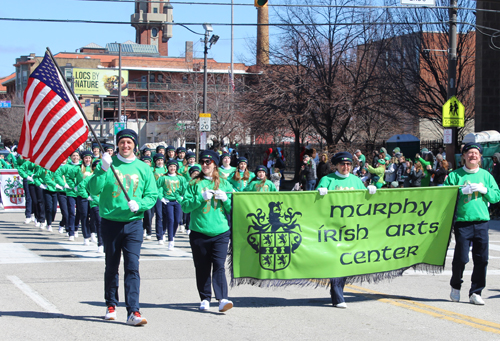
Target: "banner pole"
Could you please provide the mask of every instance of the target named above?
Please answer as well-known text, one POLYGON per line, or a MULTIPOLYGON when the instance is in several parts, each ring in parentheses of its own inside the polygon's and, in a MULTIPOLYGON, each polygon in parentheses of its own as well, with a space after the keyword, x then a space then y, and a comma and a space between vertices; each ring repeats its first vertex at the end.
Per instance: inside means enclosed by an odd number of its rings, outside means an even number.
MULTIPOLYGON (((92 134, 93 137, 99 146, 103 154, 105 151, 88 120, 79 101, 63 75, 61 70, 51 51, 49 47, 47 47, 47 51, 51 59, 55 65, 59 73, 60 79, 61 77, 66 87, 71 94, 75 103, 77 103, 79 110, 92 134)), ((131 200, 115 170, 111 163, 110 167, 113 173, 127 200, 127 201, 131 201, 131 200)))

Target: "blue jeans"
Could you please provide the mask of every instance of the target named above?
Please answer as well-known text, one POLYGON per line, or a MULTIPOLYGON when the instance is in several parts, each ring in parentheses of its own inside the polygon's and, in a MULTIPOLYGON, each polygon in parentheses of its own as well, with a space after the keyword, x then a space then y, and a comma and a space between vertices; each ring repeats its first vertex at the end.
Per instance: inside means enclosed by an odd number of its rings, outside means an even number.
POLYGON ((102 218, 101 221, 103 227, 102 232, 105 254, 105 300, 107 306, 116 306, 119 301, 118 291, 119 283, 119 269, 121 254, 123 251, 124 269, 125 302, 127 310, 127 315, 140 309, 139 304, 140 283, 139 262, 141 247, 143 240, 143 235, 142 220, 136 220, 128 223, 112 221, 102 218))
POLYGON ((330 293, 331 295, 332 304, 335 306, 340 303, 345 302, 343 294, 344 289, 346 281, 346 277, 341 277, 343 278, 338 278, 330 279, 331 287, 330 293))
POLYGON ((47 224, 48 225, 52 225, 52 223, 55 217, 57 210, 57 193, 52 191, 44 190, 45 208, 45 213, 47 224))
POLYGON ((57 192, 57 200, 59 204, 59 207, 61 212, 62 218, 59 224, 59 225, 64 227, 67 226, 68 222, 68 215, 69 217, 67 198, 65 192, 57 192))
POLYGON ((316 181, 316 179, 312 180, 310 180, 306 181, 306 191, 311 191, 315 189, 316 181))
POLYGON ((173 241, 180 221, 182 217, 182 212, 181 207, 179 203, 175 201, 170 201, 166 203, 168 204, 163 204, 163 225, 164 231, 168 231, 168 241, 173 241))
POLYGON ((34 210, 32 209, 32 205, 33 205, 29 189, 28 180, 23 178, 23 188, 25 196, 25 214, 26 218, 31 218, 31 215, 34 210))
POLYGON ((162 240, 163 238, 164 233, 163 226, 163 209, 161 200, 158 199, 157 202, 153 208, 154 213, 155 217, 155 228, 156 232, 157 240, 162 240))
POLYGON ((461 288, 463 273, 465 266, 469 261, 469 252, 470 244, 472 241, 472 247, 473 269, 471 279, 471 287, 469 293, 469 297, 474 293, 480 295, 486 284, 486 274, 488 262, 488 251, 489 237, 488 233, 489 227, 489 222, 479 221, 475 222, 456 222, 454 228, 456 245, 452 265, 452 276, 450 282, 451 287, 460 290, 461 288))
POLYGON ((88 215, 89 209, 88 198, 84 198, 79 196, 77 198, 77 206, 80 218, 83 237, 88 240, 91 236, 90 226, 88 220, 88 215))
POLYGON ((227 231, 217 236, 212 237, 193 231, 189 235, 196 275, 197 288, 198 288, 200 299, 210 301, 212 296, 211 286, 213 285, 216 300, 227 299, 228 295, 228 289, 224 266, 226 261, 228 246, 231 231, 227 231))
POLYGON ((153 208, 149 209, 144 212, 143 225, 143 229, 146 230, 146 234, 149 235, 153 234, 152 233, 152 222, 153 212, 153 208))
POLYGON ((66 230, 69 234, 69 236, 74 236, 75 228, 75 220, 76 216, 75 215, 76 197, 66 196, 67 198, 68 218, 68 223, 66 226, 66 230))

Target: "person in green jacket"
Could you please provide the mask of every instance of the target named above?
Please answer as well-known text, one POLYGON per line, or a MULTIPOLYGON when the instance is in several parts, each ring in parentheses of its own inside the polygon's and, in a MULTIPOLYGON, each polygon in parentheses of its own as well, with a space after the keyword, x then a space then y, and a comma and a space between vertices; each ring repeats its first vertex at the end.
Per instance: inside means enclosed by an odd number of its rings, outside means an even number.
POLYGON ((235 191, 242 191, 255 176, 254 173, 249 172, 248 167, 248 160, 244 157, 239 157, 238 162, 237 169, 229 179, 230 184, 234 187, 235 191))
POLYGON ((191 179, 191 177, 189 173, 189 169, 196 164, 196 155, 191 152, 187 152, 185 156, 186 164, 179 169, 179 174, 183 175, 188 183, 191 179))
POLYGON ((182 147, 178 147, 175 152, 177 156, 178 168, 179 171, 183 166, 185 166, 187 162, 185 159, 186 155, 186 148, 181 146, 182 147))
POLYGON ((32 201, 29 189, 29 182, 27 178, 28 177, 23 176, 21 169, 21 166, 28 160, 26 160, 20 155, 18 156, 16 167, 15 167, 18 171, 18 172, 22 179, 25 198, 25 218, 24 224, 28 224, 35 221, 34 212, 33 201, 32 201))
POLYGON ((416 154, 415 159, 421 163, 423 168, 424 176, 421 181, 421 187, 426 187, 430 186, 430 182, 431 176, 430 172, 427 171, 427 166, 433 166, 434 160, 433 154, 431 152, 427 152, 424 156, 424 158, 421 157, 420 154, 416 154))
MULTIPOLYGON (((158 179, 157 184, 160 193, 163 193, 161 200, 163 209, 163 234, 167 231, 168 243, 168 250, 171 251, 174 249, 175 240, 174 240, 179 223, 180 224, 182 217, 182 212, 180 204, 176 198, 175 192, 178 191, 182 192, 186 184, 185 178, 177 172, 178 168, 178 162, 174 159, 167 162, 168 173, 158 179)), ((159 245, 163 244, 163 239, 159 240, 159 245)))
POLYGON ((256 167, 255 173, 256 175, 250 182, 242 191, 255 192, 276 192, 277 190, 275 186, 271 181, 267 179, 268 172, 267 167, 261 165, 256 167))
POLYGON ((44 201, 45 209, 46 227, 48 232, 52 232, 52 224, 55 218, 57 211, 57 194, 55 186, 55 173, 49 170, 42 168, 40 174, 35 174, 40 177, 41 181, 41 185, 40 186, 43 190, 44 201))
POLYGON ((380 158, 377 162, 377 167, 375 167, 375 168, 368 164, 366 164, 368 172, 372 174, 372 180, 374 181, 374 185, 378 188, 381 188, 385 183, 384 179, 385 169, 386 160, 382 158, 380 158))
POLYGON ((136 326, 146 324, 147 320, 140 314, 139 299, 140 285, 139 262, 141 247, 143 240, 143 230, 142 221, 145 211, 153 207, 156 201, 158 194, 155 178, 148 165, 136 158, 134 151, 137 146, 137 133, 130 129, 124 129, 117 133, 118 154, 112 157, 107 152, 103 155, 101 163, 95 168, 94 175, 89 180, 87 188, 90 195, 100 195, 99 202, 99 212, 101 217, 102 233, 105 255, 105 280, 104 287, 107 310, 104 320, 113 320, 117 319, 116 308, 118 302, 119 268, 122 251, 124 262, 124 273, 125 301, 128 315, 127 324, 136 326), (115 171, 130 199, 128 200, 113 173, 109 169, 112 164, 115 171))
MULTIPOLYGON (((159 244, 163 244, 163 238, 164 234, 163 227, 163 208, 161 200, 163 197, 162 189, 158 188, 158 196, 157 201, 153 208, 153 215, 156 216, 155 223, 155 227, 157 240, 159 244)), ((165 155, 161 152, 165 148, 162 146, 157 146, 157 153, 153 157, 153 161, 155 165, 153 168, 153 173, 156 181, 162 176, 167 173, 167 169, 165 165, 165 155), (159 149, 159 147, 163 147, 159 149)))
POLYGON ((35 184, 33 177, 37 169, 36 170, 37 165, 36 165, 30 161, 25 160, 18 169, 20 176, 28 180, 28 185, 30 196, 32 201, 32 205, 34 216, 36 221, 35 226, 39 228, 45 221, 45 211, 43 195, 43 191, 40 187, 35 184))
POLYGON ((68 216, 66 227, 66 231, 69 237, 68 241, 74 241, 78 236, 78 228, 79 212, 75 210, 77 202, 77 185, 76 181, 78 174, 81 170, 80 168, 81 164, 80 158, 80 154, 76 149, 70 156, 71 162, 68 162, 57 169, 55 173, 55 181, 58 189, 64 189, 66 193, 68 216))
POLYGON ((225 152, 221 155, 221 166, 219 167, 220 175, 225 179, 231 178, 231 177, 236 170, 236 167, 232 167, 230 164, 231 160, 231 156, 229 153, 225 152))
POLYGON ((452 264, 452 276, 450 282, 451 288, 450 299, 457 303, 460 299, 460 292, 464 269, 469 260, 469 249, 472 242, 473 267, 469 294, 469 302, 478 305, 486 304, 480 295, 486 284, 486 274, 488 261, 489 239, 488 233, 490 216, 488 209, 488 203, 494 204, 500 201, 500 191, 496 182, 492 175, 480 167, 482 148, 478 143, 468 143, 463 147, 462 155, 465 162, 464 166, 450 173, 445 181, 444 186, 460 186, 456 214, 456 219, 453 227, 456 242, 452 264))
POLYGON ((234 304, 228 299, 228 288, 225 273, 225 265, 230 235, 230 230, 227 216, 231 209, 232 186, 225 180, 221 178, 218 170, 219 154, 211 150, 201 151, 200 158, 202 172, 188 184, 183 199, 178 192, 177 200, 181 202, 182 210, 187 213, 191 213, 190 230, 190 242, 196 273, 196 279, 199 296, 201 301, 199 309, 204 312, 210 309, 210 302, 212 295, 212 285, 215 293, 215 297, 219 302, 219 311, 224 312, 232 308, 234 304))
MULTIPOLYGON (((352 169, 353 158, 351 154, 347 152, 339 152, 332 157, 332 164, 336 165, 337 171, 322 178, 317 186, 319 194, 323 196, 327 195, 329 190, 365 190, 366 188, 360 178, 351 173, 352 169)), ((343 294, 347 277, 342 277, 340 278, 334 278, 330 280, 331 288, 330 293, 333 306, 339 308, 347 308, 343 294)), ((377 188, 373 185, 369 185, 367 188, 370 194, 375 194, 377 188)))
POLYGON ((79 214, 81 224, 82 232, 84 239, 83 245, 88 246, 90 245, 90 241, 97 242, 96 235, 92 233, 89 223, 89 194, 86 188, 86 184, 83 183, 86 178, 93 174, 92 168, 93 154, 90 150, 84 150, 81 154, 82 163, 79 168, 80 171, 76 173, 76 178, 75 183, 77 190, 77 207, 79 214))
MULTIPOLYGON (((90 221, 91 231, 96 233, 97 237, 98 253, 104 253, 101 224, 101 218, 99 212, 99 199, 100 195, 94 195, 90 194, 88 198, 89 202, 90 210, 90 221)), ((99 163, 100 163, 100 159, 95 159, 92 164, 92 170, 93 172, 99 163)), ((84 179, 82 186, 87 186, 89 181, 94 174, 92 174, 84 179)))
MULTIPOLYGON (((152 238, 152 224, 153 212, 153 208, 149 209, 144 212, 143 226, 144 232, 143 237, 147 240, 151 240, 152 238)), ((148 165, 148 166, 152 167, 152 158, 150 155, 151 153, 149 148, 146 149, 149 151, 148 155, 144 155, 139 159, 142 161, 148 165)))

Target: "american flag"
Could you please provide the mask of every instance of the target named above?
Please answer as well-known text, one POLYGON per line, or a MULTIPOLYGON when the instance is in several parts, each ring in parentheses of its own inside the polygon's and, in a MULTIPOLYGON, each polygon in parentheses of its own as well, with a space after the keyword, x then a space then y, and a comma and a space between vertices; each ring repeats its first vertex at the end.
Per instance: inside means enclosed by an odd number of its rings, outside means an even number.
POLYGON ((231 87, 233 93, 235 90, 234 76, 233 73, 232 74, 230 70, 229 73, 229 80, 231 87))
POLYGON ((25 113, 18 149, 23 157, 34 163, 55 172, 65 159, 88 139, 88 128, 85 120, 64 81, 58 69, 52 60, 48 52, 46 52, 44 59, 30 76, 24 93, 25 113))

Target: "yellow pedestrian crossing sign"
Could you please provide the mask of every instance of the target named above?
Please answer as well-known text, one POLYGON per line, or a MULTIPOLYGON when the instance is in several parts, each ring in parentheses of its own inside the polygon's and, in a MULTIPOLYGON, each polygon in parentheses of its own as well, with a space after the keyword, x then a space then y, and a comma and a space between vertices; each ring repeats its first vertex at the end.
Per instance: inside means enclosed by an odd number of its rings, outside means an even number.
POLYGON ((442 123, 443 127, 464 127, 464 117, 465 109, 462 103, 453 95, 442 107, 442 123))

